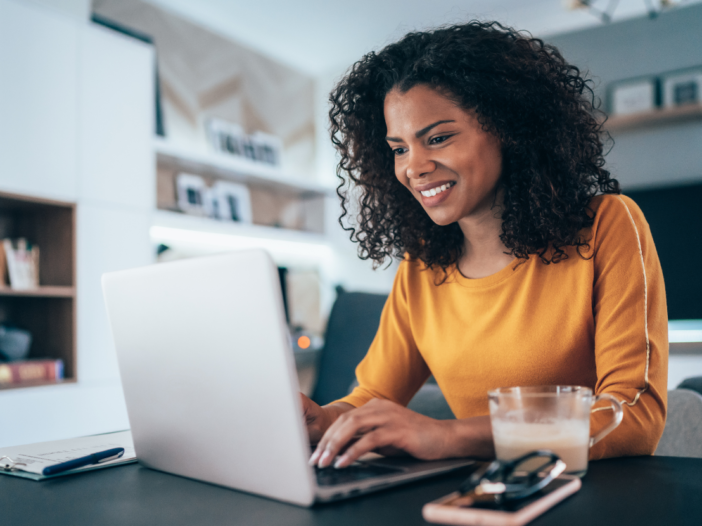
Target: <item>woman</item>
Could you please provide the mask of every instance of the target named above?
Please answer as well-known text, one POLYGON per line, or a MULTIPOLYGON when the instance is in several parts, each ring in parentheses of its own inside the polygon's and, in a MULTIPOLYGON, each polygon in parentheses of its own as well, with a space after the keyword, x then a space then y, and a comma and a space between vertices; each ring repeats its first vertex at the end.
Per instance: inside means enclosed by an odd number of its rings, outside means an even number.
MULTIPOLYGON (((318 445, 309 462, 316 465, 344 467, 372 449, 384 453, 401 451, 422 459, 494 456, 486 392, 495 387, 553 384, 583 385, 621 400, 625 406, 623 424, 591 449, 590 459, 653 453, 664 427, 667 385, 667 316, 662 272, 648 226, 637 204, 620 194, 619 184, 604 167, 601 125, 596 121, 593 92, 576 67, 567 64, 555 48, 496 23, 474 22, 411 35, 357 62, 331 95, 332 140, 340 153, 339 177, 347 177, 360 191, 360 209, 352 238, 360 244, 360 255, 379 264, 391 257, 403 257, 375 339, 356 373, 360 385, 348 396, 323 408, 302 397, 310 440, 318 445), (410 411, 405 406, 432 373, 458 419, 440 422, 410 411)), ((594 429, 611 418, 595 412, 594 429)), ((349 198, 341 192, 345 215, 349 198)))

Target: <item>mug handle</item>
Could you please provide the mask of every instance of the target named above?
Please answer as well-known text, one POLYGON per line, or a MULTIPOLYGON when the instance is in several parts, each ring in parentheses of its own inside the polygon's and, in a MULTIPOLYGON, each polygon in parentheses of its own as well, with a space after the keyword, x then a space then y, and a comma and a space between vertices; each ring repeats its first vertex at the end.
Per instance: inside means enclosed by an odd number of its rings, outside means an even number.
POLYGON ((621 402, 611 395, 606 393, 594 396, 593 403, 594 406, 599 400, 605 400, 609 401, 614 412, 613 419, 611 423, 603 429, 599 431, 596 435, 590 438, 589 446, 591 447, 598 442, 618 426, 621 422, 623 418, 623 410, 621 402))

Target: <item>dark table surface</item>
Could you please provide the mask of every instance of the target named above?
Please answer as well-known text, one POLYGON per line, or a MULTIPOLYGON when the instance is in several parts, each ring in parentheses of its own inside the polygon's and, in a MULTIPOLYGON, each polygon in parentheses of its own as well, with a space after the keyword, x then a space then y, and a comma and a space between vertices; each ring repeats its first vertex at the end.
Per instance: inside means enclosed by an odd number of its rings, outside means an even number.
MULTIPOLYGON (((123 466, 39 482, 0 475, 0 524, 5 525, 107 526, 116 525, 263 525, 403 525, 426 524, 421 515, 422 505, 453 491, 467 474, 466 470, 345 501, 322 505, 307 509, 151 470, 135 464, 123 466)), ((634 457, 591 462, 581 490, 531 523, 535 525, 618 525, 702 525, 702 459, 663 457, 634 457)))

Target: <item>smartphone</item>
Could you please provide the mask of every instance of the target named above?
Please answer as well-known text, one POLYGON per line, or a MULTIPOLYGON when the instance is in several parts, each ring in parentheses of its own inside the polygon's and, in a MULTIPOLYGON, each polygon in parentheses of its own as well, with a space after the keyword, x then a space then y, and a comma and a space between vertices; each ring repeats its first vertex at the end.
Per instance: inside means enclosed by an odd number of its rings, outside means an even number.
POLYGON ((530 497, 516 501, 498 504, 493 496, 487 496, 479 497, 472 494, 465 495, 455 492, 425 505, 423 509, 423 518, 429 522, 457 525, 494 526, 523 526, 558 503, 579 490, 581 486, 581 478, 565 475, 561 475, 544 488, 530 497))

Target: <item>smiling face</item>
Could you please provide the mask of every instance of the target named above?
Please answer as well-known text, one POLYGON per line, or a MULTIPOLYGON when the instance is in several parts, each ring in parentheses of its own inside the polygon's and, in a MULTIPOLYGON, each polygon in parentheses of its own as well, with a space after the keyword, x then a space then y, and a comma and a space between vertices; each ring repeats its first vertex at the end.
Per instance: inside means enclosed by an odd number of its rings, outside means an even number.
POLYGON ((437 91, 425 85, 417 85, 404 93, 397 89, 391 90, 385 98, 384 111, 387 133, 387 141, 394 154, 396 177, 421 204, 432 220, 439 225, 447 225, 463 219, 478 218, 489 213, 495 197, 495 191, 502 171, 502 159, 500 143, 495 136, 483 130, 474 113, 466 111, 437 91))

